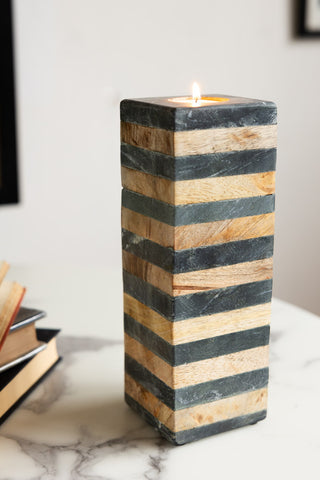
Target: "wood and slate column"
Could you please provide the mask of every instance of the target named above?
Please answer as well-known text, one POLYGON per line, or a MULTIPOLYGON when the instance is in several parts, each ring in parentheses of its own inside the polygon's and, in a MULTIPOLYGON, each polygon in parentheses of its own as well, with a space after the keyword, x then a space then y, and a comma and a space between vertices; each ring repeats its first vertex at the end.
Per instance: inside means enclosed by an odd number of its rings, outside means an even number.
POLYGON ((276 145, 276 108, 273 103, 227 96, 228 101, 209 107, 190 108, 174 105, 165 99, 124 100, 121 104, 122 218, 125 345, 125 390, 127 403, 173 443, 181 444, 231 429, 254 423, 265 418, 267 405, 269 324, 272 289, 272 271, 276 145))

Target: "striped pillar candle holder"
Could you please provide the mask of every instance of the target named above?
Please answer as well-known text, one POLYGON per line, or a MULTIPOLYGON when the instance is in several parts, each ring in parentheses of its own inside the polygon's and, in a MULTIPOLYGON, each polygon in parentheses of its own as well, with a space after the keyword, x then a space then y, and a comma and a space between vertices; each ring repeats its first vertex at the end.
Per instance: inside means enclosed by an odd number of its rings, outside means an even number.
POLYGON ((175 99, 156 98, 121 101, 122 228, 125 343, 125 395, 127 403, 174 444, 182 444, 210 435, 257 422, 265 418, 267 406, 269 327, 272 290, 272 266, 274 223, 274 201, 276 146, 276 106, 270 102, 228 96, 196 107, 175 99))

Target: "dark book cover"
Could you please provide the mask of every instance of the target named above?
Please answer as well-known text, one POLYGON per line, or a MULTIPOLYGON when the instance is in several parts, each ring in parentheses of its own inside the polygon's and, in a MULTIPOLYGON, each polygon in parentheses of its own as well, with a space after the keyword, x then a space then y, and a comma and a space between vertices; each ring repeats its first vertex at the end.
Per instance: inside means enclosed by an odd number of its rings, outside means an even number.
POLYGON ((10 333, 16 330, 25 326, 30 323, 37 321, 45 317, 46 317, 46 313, 44 311, 40 310, 21 306, 12 325, 11 325, 9 333, 10 333))

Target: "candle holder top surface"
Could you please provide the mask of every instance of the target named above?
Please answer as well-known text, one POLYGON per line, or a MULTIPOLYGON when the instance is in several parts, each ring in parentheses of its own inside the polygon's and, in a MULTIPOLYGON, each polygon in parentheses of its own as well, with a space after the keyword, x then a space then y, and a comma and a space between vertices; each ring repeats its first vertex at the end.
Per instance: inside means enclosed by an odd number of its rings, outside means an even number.
POLYGON ((277 111, 276 106, 273 102, 221 94, 206 94, 201 98, 217 98, 222 99, 209 105, 188 105, 185 103, 175 102, 174 100, 187 97, 157 97, 133 99, 126 99, 121 102, 120 109, 122 122, 134 123, 140 125, 174 131, 180 131, 202 129, 241 127, 259 125, 269 125, 277 123, 277 111))

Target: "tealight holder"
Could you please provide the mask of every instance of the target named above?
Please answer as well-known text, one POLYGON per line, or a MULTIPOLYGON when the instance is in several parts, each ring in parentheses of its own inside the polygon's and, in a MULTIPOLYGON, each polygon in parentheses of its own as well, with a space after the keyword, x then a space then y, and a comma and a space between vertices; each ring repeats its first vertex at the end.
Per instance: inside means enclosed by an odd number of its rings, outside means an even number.
POLYGON ((128 404, 174 444, 182 444, 224 431, 256 423, 266 417, 267 403, 269 327, 272 290, 272 271, 276 145, 276 106, 271 102, 215 94, 195 99, 188 97, 150 98, 121 101, 122 224, 125 352, 125 397, 128 404))

